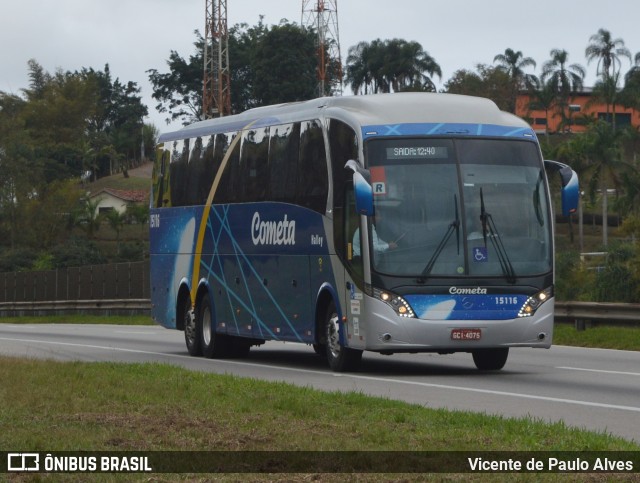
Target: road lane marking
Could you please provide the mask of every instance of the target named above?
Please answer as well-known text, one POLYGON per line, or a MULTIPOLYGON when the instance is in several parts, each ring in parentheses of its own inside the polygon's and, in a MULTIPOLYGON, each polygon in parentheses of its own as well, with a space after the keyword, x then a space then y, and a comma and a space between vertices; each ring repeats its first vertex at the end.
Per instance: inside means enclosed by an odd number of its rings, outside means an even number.
MULTIPOLYGON (((208 361, 212 363, 280 370, 294 372, 360 380, 364 380, 422 387, 435 388, 485 394, 562 403, 591 407, 628 411, 640 413, 640 407, 627 406, 561 398, 503 391, 456 386, 415 381, 408 381, 383 377, 369 376, 303 369, 239 361, 200 359, 200 361, 208 361)), ((111 351, 133 353, 185 359, 194 359, 192 356, 122 348, 62 342, 9 338, 0 337, 0 340, 31 343, 100 349, 111 351)))
POLYGON ((592 369, 560 366, 555 368, 560 369, 577 371, 592 372, 610 374, 627 375, 636 376, 640 377, 640 373, 631 372, 617 371, 606 370, 592 369))

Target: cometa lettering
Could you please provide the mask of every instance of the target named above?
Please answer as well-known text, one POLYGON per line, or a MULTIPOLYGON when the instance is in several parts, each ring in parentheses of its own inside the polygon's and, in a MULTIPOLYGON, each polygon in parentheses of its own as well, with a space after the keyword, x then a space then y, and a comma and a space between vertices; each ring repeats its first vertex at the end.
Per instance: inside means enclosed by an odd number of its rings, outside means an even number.
POLYGON ((260 216, 260 212, 255 212, 252 219, 251 226, 251 232, 252 240, 254 245, 295 245, 295 220, 288 220, 286 213, 282 221, 263 221, 260 216))
POLYGON ((471 288, 466 288, 450 287, 449 292, 450 294, 459 295, 487 295, 487 289, 479 287, 471 288))

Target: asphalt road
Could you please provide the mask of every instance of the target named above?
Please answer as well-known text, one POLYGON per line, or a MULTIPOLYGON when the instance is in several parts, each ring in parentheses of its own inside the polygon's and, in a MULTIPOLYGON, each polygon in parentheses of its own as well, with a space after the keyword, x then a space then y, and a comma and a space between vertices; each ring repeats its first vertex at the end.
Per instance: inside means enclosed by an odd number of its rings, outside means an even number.
POLYGON ((208 372, 233 374, 274 381, 283 381, 324 390, 354 391, 416 403, 429 407, 474 411, 511 417, 529 416, 548 421, 563 421, 568 425, 609 433, 640 442, 640 353, 636 352, 554 346, 550 350, 530 349, 512 349, 505 368, 497 373, 482 373, 477 371, 469 354, 438 355, 424 354, 384 356, 366 352, 359 373, 340 374, 332 373, 310 347, 302 344, 271 342, 252 350, 248 358, 240 360, 212 360, 190 357, 186 350, 182 332, 149 326, 77 325, 22 325, 0 324, 0 354, 14 356, 63 360, 135 362, 156 361, 208 372))

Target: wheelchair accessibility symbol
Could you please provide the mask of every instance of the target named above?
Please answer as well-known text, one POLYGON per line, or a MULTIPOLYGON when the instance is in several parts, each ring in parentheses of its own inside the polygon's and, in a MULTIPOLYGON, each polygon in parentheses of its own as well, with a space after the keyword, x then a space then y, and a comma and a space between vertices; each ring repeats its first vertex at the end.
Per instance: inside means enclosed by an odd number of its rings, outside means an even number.
POLYGON ((485 247, 474 247, 473 250, 474 254, 474 258, 476 262, 487 262, 488 260, 488 255, 487 248, 485 247))

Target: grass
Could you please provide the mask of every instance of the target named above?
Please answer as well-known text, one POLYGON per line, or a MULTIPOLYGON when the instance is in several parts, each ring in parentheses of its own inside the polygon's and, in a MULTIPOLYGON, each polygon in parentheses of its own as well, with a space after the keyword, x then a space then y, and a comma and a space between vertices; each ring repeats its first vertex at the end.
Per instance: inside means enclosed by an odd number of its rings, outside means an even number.
POLYGON ((96 193, 105 188, 117 189, 120 190, 135 190, 150 191, 151 181, 150 177, 140 177, 131 175, 127 178, 124 177, 123 173, 118 173, 113 175, 100 178, 85 185, 86 189, 92 193, 96 193))
MULTIPOLYGON (((163 364, 136 364, 57 362, 0 357, 0 450, 7 451, 181 451, 255 451, 270 450, 293 451, 505 451, 640 451, 640 446, 611 435, 570 428, 561 423, 550 424, 530 419, 511 419, 468 412, 447 411, 353 393, 324 392, 288 384, 197 372, 163 364)), ((505 475, 465 475, 485 481, 508 481, 505 475)), ((281 477, 288 481, 306 481, 319 479, 306 475, 289 474, 281 477)), ((556 481, 553 475, 519 475, 531 481, 556 481)), ((368 475, 371 481, 390 481, 390 476, 368 475)), ((424 476, 404 475, 402 481, 422 481, 424 476)), ((142 481, 163 481, 178 478, 168 475, 163 479, 149 479, 147 475, 142 481)), ((67 475, 70 481, 85 481, 83 475, 67 475)), ((113 475, 93 475, 111 481, 113 475)), ((584 475, 576 475, 575 481, 584 481, 584 475)), ((269 480, 280 479, 277 475, 269 475, 269 480)))
POLYGON ((559 345, 566 345, 582 347, 615 349, 622 350, 640 351, 640 328, 635 327, 603 326, 602 325, 589 328, 583 331, 579 331, 569 324, 556 324, 554 330, 553 343, 559 345))
POLYGON ((33 316, 21 316, 3 317, 0 319, 1 323, 14 324, 102 324, 125 325, 154 325, 150 316, 141 316, 137 315, 127 316, 119 316, 115 315, 109 316, 85 315, 66 315, 44 316, 33 316))
MULTIPOLYGON (((157 363, 138 364, 59 362, 0 357, 0 451, 131 451, 263 451, 456 451, 473 453, 480 451, 543 451, 555 456, 564 451, 629 451, 638 453, 639 445, 605 433, 595 433, 568 427, 561 422, 552 424, 529 418, 512 419, 475 413, 435 409, 354 393, 327 393, 309 388, 226 375, 208 374, 157 363)), ((640 328, 597 327, 578 332, 569 324, 557 324, 554 338, 554 344, 640 350, 640 328)), ((215 475, 216 481, 424 481, 425 474, 343 474, 270 473, 215 475)), ((150 325, 150 317, 106 317, 77 315, 73 316, 2 318, 4 323, 97 323, 150 325)), ((429 478, 439 481, 558 481, 555 474, 440 474, 429 478)), ((135 475, 93 474, 90 481, 210 481, 211 475, 135 475)), ((574 474, 561 477, 570 481, 637 481, 637 475, 574 474)), ((56 475, 56 481, 86 481, 88 475, 56 475)), ((17 481, 45 481, 35 474, 34 479, 17 481)))

